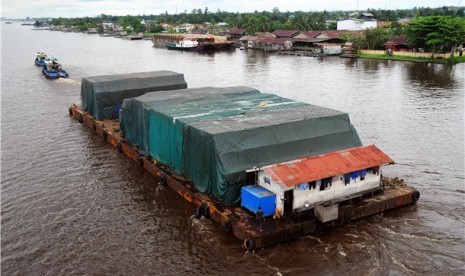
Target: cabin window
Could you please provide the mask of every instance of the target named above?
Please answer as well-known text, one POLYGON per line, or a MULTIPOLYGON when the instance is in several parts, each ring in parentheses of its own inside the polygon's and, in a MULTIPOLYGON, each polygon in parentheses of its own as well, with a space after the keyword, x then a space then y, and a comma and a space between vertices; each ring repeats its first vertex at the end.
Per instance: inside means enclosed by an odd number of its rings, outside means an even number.
POLYGON ((316 181, 313 181, 309 183, 309 188, 310 190, 315 189, 316 189, 316 181))
POLYGON ((363 170, 361 170, 360 173, 360 180, 364 180, 366 176, 367 172, 367 170, 365 169, 363 170))
POLYGON ((328 178, 324 178, 326 179, 319 180, 321 184, 320 185, 320 191, 322 191, 332 186, 332 178, 330 177, 328 178))
POLYGON ((271 184, 270 178, 269 178, 265 176, 264 179, 264 183, 269 184, 271 184))
POLYGON ((349 185, 350 183, 350 174, 344 174, 344 181, 345 185, 349 185))
POLYGON ((327 178, 323 179, 323 183, 325 184, 326 188, 332 187, 332 177, 327 178))
POLYGON ((322 181, 321 180, 317 180, 316 183, 317 186, 319 187, 320 191, 324 190, 324 188, 322 184, 322 181))
POLYGON ((309 186, 308 183, 303 183, 299 185, 298 186, 300 190, 308 190, 309 186))

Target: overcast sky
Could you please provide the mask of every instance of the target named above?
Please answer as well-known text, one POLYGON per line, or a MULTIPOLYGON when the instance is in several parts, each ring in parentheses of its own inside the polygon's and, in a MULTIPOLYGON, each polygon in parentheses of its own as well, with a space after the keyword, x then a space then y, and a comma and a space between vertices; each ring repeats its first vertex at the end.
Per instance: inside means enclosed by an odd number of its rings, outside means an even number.
POLYGON ((271 11, 275 6, 281 11, 319 11, 326 10, 330 11, 339 10, 356 10, 358 5, 358 10, 365 10, 369 8, 380 9, 404 9, 416 7, 423 7, 462 6, 465 0, 426 0, 422 1, 398 0, 281 0, 166 0, 0 0, 2 8, 2 16, 9 18, 42 17, 72 17, 95 16, 100 14, 123 15, 127 15, 158 14, 166 12, 170 14, 180 13, 185 11, 190 12, 195 9, 208 7, 209 11, 215 11, 219 10, 234 12, 252 12, 256 10, 261 11, 266 10, 271 11))

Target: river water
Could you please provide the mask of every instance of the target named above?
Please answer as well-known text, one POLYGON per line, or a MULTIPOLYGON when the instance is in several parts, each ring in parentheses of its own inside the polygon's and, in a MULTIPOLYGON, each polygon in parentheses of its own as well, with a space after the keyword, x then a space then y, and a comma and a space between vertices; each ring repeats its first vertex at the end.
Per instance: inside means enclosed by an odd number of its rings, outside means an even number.
POLYGON ((129 275, 218 274, 303 275, 378 275, 382 274, 399 275, 430 274, 453 275, 465 273, 464 95, 465 85, 465 64, 449 65, 352 59, 295 57, 240 50, 210 54, 189 53, 153 48, 150 41, 130 41, 84 34, 32 30, 26 26, 2 24, 1 155, 1 270, 3 275, 105 275, 112 274, 129 275), (72 103, 78 103, 81 77, 146 71, 171 70, 184 74, 189 87, 245 85, 293 99, 348 112, 364 144, 374 143, 394 159, 398 164, 384 168, 384 175, 402 178, 421 192, 421 200, 416 204, 321 233, 247 253, 240 242, 209 220, 193 218, 194 208, 170 190, 158 187, 150 175, 97 136, 70 118, 67 110, 72 103), (32 61, 37 50, 43 50, 59 59, 72 77, 52 81, 44 78, 32 61))

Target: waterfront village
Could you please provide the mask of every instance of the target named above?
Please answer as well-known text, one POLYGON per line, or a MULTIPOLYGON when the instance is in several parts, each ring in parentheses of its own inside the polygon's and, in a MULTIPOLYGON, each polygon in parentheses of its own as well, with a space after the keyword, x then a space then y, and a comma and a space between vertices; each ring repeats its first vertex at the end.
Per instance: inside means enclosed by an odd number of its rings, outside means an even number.
POLYGON ((463 49, 465 42, 465 24, 464 17, 444 16, 437 15, 412 18, 404 18, 388 21, 378 20, 372 12, 353 12, 338 20, 327 21, 323 24, 312 26, 308 24, 296 24, 297 18, 291 19, 294 23, 263 28, 252 27, 246 22, 243 27, 225 22, 209 23, 211 22, 172 24, 136 17, 131 19, 119 20, 122 18, 102 18, 97 24, 88 22, 57 19, 42 22, 36 21, 36 27, 67 32, 84 32, 90 34, 99 34, 105 37, 113 37, 131 40, 152 40, 155 47, 166 48, 176 48, 187 49, 208 44, 220 46, 212 49, 231 49, 235 47, 243 50, 252 49, 291 55, 304 56, 315 56, 338 55, 345 57, 358 57, 443 62, 447 60, 457 62, 464 62, 463 49), (440 25, 445 22, 456 34, 447 33, 447 30, 440 30, 432 37, 424 30, 433 26, 440 25), (179 47, 183 40, 188 42, 179 47))

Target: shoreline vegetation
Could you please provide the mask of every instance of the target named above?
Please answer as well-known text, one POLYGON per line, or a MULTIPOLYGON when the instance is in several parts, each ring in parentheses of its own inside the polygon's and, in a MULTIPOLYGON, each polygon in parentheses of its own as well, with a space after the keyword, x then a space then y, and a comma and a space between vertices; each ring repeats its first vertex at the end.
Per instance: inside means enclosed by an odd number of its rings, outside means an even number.
POLYGON ((452 64, 465 62, 465 56, 461 56, 457 55, 452 58, 448 57, 447 58, 441 57, 445 54, 435 54, 438 56, 434 58, 430 57, 411 56, 407 55, 396 55, 396 51, 392 55, 388 55, 385 53, 372 53, 372 51, 368 51, 360 50, 358 54, 358 58, 371 59, 391 60, 400 61, 422 62, 425 63, 444 63, 442 64, 452 63, 452 64))
POLYGON ((443 59, 445 58, 427 58, 419 57, 401 56, 397 56, 394 54, 390 56, 385 54, 365 54, 361 53, 358 57, 360 58, 369 59, 393 60, 398 61, 409 61, 413 62, 434 63, 443 63, 441 64, 448 63, 452 63, 452 64, 465 62, 465 56, 460 57, 458 56, 451 59, 449 58, 443 59))
MULTIPOLYGON (((343 54, 354 57, 422 62, 447 63, 461 63, 465 61, 462 55, 465 47, 465 7, 427 8, 416 8, 408 10, 368 10, 363 13, 346 11, 322 12, 282 12, 276 8, 271 12, 236 13, 221 11, 211 12, 207 9, 195 9, 189 13, 150 15, 124 16, 101 15, 94 17, 72 18, 56 18, 48 20, 48 24, 61 30, 75 31, 104 34, 118 34, 143 36, 148 39, 159 33, 175 33, 175 35, 192 34, 203 34, 224 36, 238 45, 250 48, 262 48, 266 51, 308 50, 315 53, 319 53, 336 44, 341 45, 343 54), (351 25, 346 21, 358 22, 358 28, 351 25), (364 29, 359 26, 368 22, 364 29)), ((334 54, 335 50, 328 50, 328 54, 334 54)), ((41 23, 36 21, 36 27, 41 23)))

